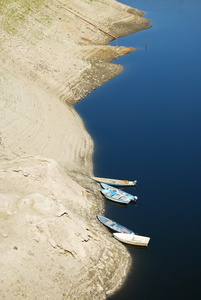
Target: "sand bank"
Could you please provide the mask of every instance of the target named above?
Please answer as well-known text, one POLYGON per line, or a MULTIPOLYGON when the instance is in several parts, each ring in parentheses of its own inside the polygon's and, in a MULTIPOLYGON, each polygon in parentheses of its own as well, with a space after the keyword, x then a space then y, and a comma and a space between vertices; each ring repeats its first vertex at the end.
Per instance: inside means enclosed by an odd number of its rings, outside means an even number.
POLYGON ((107 45, 111 40, 149 27, 149 21, 142 17, 143 12, 123 5, 113 0, 95 1, 84 0, 52 1, 26 1, 18 0, 0 4, 0 58, 1 64, 0 79, 0 255, 1 276, 0 274, 0 299, 103 299, 118 288, 122 284, 130 265, 130 257, 124 246, 112 238, 111 234, 96 220, 96 214, 103 212, 103 204, 98 185, 90 180, 93 170, 92 162, 93 142, 80 118, 72 106, 102 84, 120 73, 124 67, 111 63, 113 59, 130 52, 134 48, 112 47, 107 45))

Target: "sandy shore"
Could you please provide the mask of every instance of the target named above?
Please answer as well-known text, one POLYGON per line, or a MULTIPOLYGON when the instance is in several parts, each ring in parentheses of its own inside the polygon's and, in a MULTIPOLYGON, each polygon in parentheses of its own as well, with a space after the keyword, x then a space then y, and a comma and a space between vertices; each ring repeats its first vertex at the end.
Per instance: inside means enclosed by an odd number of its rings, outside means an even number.
POLYGON ((99 186, 89 178, 93 175, 92 159, 93 149, 93 141, 87 132, 81 119, 72 106, 93 90, 120 73, 124 67, 111 63, 113 59, 130 52, 133 48, 107 46, 111 40, 149 27, 149 20, 143 18, 143 12, 123 5, 113 0, 95 1, 86 0, 50 1, 18 1, 0 4, 0 59, 1 63, 0 78, 0 264, 1 271, 0 280, 0 299, 103 299, 114 291, 123 283, 131 263, 129 254, 124 246, 112 238, 111 234, 96 220, 96 214, 104 211, 102 196, 99 192, 99 186))

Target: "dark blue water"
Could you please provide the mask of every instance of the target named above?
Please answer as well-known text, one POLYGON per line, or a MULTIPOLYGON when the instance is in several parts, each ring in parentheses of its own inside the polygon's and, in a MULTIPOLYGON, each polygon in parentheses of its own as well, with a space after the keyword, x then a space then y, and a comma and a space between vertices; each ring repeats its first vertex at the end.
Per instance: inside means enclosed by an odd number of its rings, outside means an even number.
POLYGON ((88 130, 95 142, 94 165, 94 175, 104 177, 134 179, 138 179, 138 186, 136 190, 132 189, 127 190, 139 197, 138 206, 130 205, 126 208, 106 204, 106 216, 113 219, 140 234, 151 237, 149 249, 145 251, 129 248, 133 260, 132 267, 124 286, 111 299, 133 299, 137 300, 154 299, 172 300, 176 299, 193 300, 201 299, 201 160, 200 156, 201 148, 201 7, 201 0, 124 0, 120 2, 145 11, 145 17, 151 19, 152 28, 118 40, 118 45, 132 46, 140 49, 117 60, 117 62, 125 66, 124 72, 93 92, 75 107, 83 119, 88 130), (144 49, 147 40, 147 50, 144 49))

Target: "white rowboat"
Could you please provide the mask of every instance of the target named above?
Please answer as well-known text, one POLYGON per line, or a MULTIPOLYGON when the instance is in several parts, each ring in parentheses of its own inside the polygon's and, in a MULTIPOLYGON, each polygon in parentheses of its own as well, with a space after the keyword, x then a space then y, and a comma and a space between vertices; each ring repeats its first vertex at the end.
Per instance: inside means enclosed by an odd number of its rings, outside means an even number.
POLYGON ((150 242, 150 237, 147 237, 134 234, 118 233, 113 233, 113 236, 118 240, 124 243, 125 243, 138 246, 148 246, 149 240, 150 242))
POLYGON ((114 179, 104 178, 96 177, 92 177, 92 179, 100 183, 104 183, 115 186, 124 187, 134 187, 132 186, 136 187, 137 182, 136 180, 134 181, 124 180, 114 179))

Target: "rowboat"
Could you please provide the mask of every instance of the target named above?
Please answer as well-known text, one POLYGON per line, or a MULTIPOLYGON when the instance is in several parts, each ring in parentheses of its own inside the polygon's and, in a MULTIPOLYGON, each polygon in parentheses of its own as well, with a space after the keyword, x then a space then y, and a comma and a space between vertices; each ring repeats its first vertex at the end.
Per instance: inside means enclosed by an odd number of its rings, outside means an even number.
POLYGON ((110 229, 115 231, 117 232, 121 232, 127 234, 133 234, 135 233, 131 230, 114 221, 107 218, 103 216, 97 215, 98 220, 103 224, 110 229))
POLYGON ((137 181, 138 180, 133 181, 125 180, 114 179, 104 178, 96 177, 92 177, 92 179, 100 183, 102 182, 107 184, 115 186, 128 187, 134 187, 132 186, 136 187, 137 181))
POLYGON ((112 201, 114 201, 120 203, 127 204, 131 202, 131 201, 135 201, 136 202, 138 198, 137 196, 134 196, 121 190, 104 183, 101 183, 102 188, 101 191, 101 192, 104 196, 106 198, 112 201))
POLYGON ((113 233, 113 236, 118 240, 124 243, 125 243, 138 246, 148 246, 150 239, 149 237, 142 236, 134 234, 129 234, 121 233, 115 232, 117 233, 113 233))

